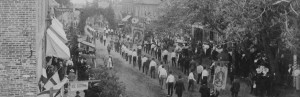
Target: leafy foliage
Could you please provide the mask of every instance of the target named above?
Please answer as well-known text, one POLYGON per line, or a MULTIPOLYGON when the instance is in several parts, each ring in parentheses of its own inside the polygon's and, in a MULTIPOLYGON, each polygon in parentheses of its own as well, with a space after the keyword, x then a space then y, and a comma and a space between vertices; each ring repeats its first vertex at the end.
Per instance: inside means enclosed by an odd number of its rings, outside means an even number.
POLYGON ((122 83, 118 82, 118 78, 115 74, 111 74, 111 72, 106 68, 101 66, 100 68, 96 68, 89 71, 89 72, 94 80, 102 80, 98 82, 94 82, 98 84, 93 88, 96 88, 97 92, 101 95, 98 97, 119 97, 119 95, 125 91, 125 87, 122 83))
POLYGON ((300 5, 300 0, 172 0, 170 5, 165 8, 165 14, 159 19, 158 23, 167 27, 166 29, 172 28, 177 29, 191 29, 186 25, 189 25, 200 22, 206 28, 210 30, 218 33, 223 39, 218 43, 231 42, 235 43, 244 51, 249 51, 249 47, 255 47, 266 54, 271 63, 272 71, 275 72, 277 71, 277 64, 276 60, 278 60, 281 51, 288 50, 293 51, 299 48, 299 41, 300 5))
POLYGON ((109 28, 116 29, 117 25, 116 21, 115 20, 115 16, 114 11, 111 5, 107 8, 103 9, 104 8, 98 8, 98 3, 96 3, 96 0, 94 0, 95 2, 90 6, 83 9, 80 17, 80 21, 78 27, 81 32, 85 31, 84 30, 84 26, 85 28, 87 18, 90 17, 97 15, 103 15, 106 20, 107 20, 109 24, 109 28))
POLYGON ((71 4, 70 0, 54 0, 61 5, 70 6, 71 4))

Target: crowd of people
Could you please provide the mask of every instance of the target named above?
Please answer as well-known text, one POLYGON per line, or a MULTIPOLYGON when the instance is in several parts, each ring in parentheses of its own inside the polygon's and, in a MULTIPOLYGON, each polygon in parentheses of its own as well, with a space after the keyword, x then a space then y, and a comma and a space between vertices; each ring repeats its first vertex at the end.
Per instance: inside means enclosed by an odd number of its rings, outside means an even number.
MULTIPOLYGON (((114 42, 112 42, 109 48, 114 47, 115 51, 121 54, 123 58, 135 67, 138 66, 138 69, 147 75, 149 72, 150 78, 156 78, 157 75, 161 86, 165 85, 168 89, 168 95, 173 95, 172 90, 176 85, 173 76, 171 67, 177 68, 182 71, 184 75, 178 75, 179 83, 183 76, 188 76, 188 90, 193 89, 195 83, 200 84, 201 87, 199 91, 201 94, 205 95, 206 90, 205 89, 209 88, 209 83, 212 79, 214 75, 214 70, 216 66, 214 65, 216 61, 228 61, 229 63, 225 65, 228 67, 228 77, 230 80, 232 96, 237 97, 239 91, 240 85, 240 80, 249 80, 245 83, 251 88, 250 93, 259 97, 268 96, 276 94, 274 89, 275 85, 273 82, 276 75, 270 72, 270 63, 265 53, 252 47, 246 50, 238 49, 233 49, 226 47, 223 45, 215 45, 211 43, 204 43, 195 47, 195 49, 191 48, 190 44, 186 43, 176 43, 171 46, 159 40, 154 39, 146 40, 139 44, 135 47, 131 46, 134 40, 127 37, 122 37, 123 35, 115 35, 114 42), (206 57, 211 62, 203 62, 206 57)), ((288 77, 289 81, 281 82, 284 83, 291 84, 293 78, 290 77, 293 73, 292 69, 294 70, 298 69, 291 66, 287 68, 283 66, 280 76, 284 77, 288 77)), ((210 95, 219 95, 218 90, 212 89, 207 93, 210 95)), ((175 92, 180 97, 184 89, 180 89, 175 92)), ((282 61, 278 61, 282 64, 286 64, 282 61)), ((203 97, 209 97, 208 95, 203 97)), ((284 59, 284 56, 281 57, 284 59)))

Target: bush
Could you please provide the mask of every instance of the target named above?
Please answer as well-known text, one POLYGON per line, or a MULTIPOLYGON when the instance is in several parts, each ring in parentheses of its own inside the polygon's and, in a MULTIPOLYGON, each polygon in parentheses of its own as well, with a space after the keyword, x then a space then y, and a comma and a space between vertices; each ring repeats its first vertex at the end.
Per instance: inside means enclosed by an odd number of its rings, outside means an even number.
POLYGON ((92 79, 95 80, 101 80, 92 84, 97 84, 88 90, 95 92, 101 96, 98 97, 119 97, 119 95, 124 93, 125 89, 125 87, 122 83, 118 81, 119 78, 115 75, 116 74, 111 72, 113 71, 108 70, 106 67, 100 66, 100 68, 96 68, 89 70, 89 73, 92 79))

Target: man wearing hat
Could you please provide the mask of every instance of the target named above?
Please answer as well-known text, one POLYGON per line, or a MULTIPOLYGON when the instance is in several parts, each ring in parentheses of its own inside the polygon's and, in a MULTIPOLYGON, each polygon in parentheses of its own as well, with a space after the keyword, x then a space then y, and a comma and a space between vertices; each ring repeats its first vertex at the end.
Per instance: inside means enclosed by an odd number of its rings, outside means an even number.
POLYGON ((73 69, 70 69, 70 72, 68 76, 69 81, 74 81, 76 79, 76 75, 73 69))

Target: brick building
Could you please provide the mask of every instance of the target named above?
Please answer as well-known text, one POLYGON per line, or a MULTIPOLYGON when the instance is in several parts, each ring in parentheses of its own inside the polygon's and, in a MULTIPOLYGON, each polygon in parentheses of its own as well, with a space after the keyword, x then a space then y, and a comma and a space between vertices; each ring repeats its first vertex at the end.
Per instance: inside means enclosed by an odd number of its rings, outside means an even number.
POLYGON ((0 0, 0 97, 35 97, 38 92, 38 81, 41 70, 41 65, 37 64, 42 64, 43 54, 42 55, 43 47, 42 39, 43 37, 43 32, 45 32, 46 24, 46 17, 47 11, 49 4, 49 0, 0 0))

